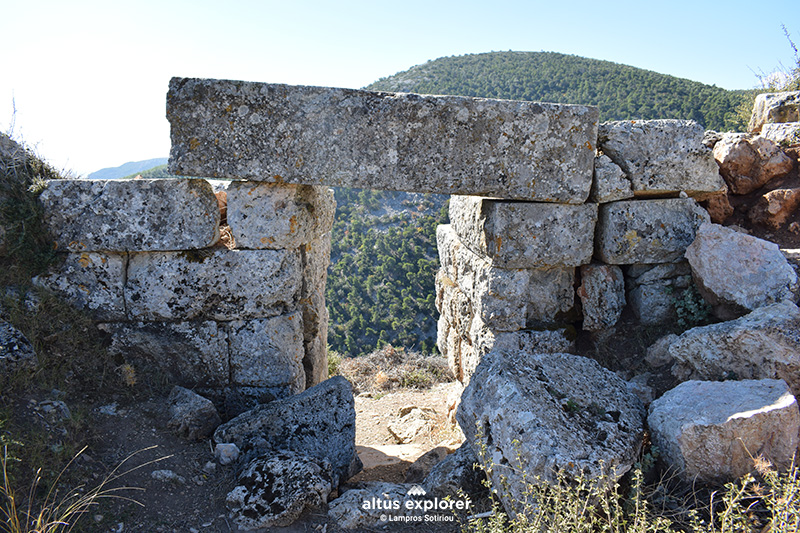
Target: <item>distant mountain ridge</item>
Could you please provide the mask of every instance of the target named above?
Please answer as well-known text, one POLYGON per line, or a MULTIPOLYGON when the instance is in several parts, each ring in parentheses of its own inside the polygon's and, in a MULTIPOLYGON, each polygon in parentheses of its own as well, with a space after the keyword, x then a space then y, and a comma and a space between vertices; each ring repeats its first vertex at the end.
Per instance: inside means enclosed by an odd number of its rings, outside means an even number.
POLYGON ((694 119, 708 129, 743 131, 746 126, 736 112, 748 91, 730 91, 722 88, 617 63, 552 52, 514 52, 508 51, 439 58, 379 80, 367 86, 368 90, 438 94, 575 104, 599 106, 601 121, 639 119, 694 119))
POLYGON ((102 169, 92 173, 87 176, 88 179, 117 179, 125 177, 148 170, 154 167, 167 164, 169 158, 155 158, 147 160, 132 162, 128 162, 117 167, 111 167, 102 169))

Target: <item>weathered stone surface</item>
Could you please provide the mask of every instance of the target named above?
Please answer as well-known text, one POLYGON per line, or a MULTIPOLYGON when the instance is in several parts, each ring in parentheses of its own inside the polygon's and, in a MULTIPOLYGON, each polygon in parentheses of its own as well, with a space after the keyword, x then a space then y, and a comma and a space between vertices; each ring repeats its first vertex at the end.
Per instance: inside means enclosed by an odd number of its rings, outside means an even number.
POLYGON ((443 283, 449 285, 457 285, 474 307, 485 325, 495 331, 514 331, 543 324, 556 324, 562 321, 562 316, 574 308, 574 284, 575 269, 570 267, 543 269, 504 269, 493 267, 490 261, 479 256, 463 245, 450 225, 440 225, 437 229, 437 242, 441 264, 443 283))
POLYGON ((734 214, 734 209, 730 201, 726 186, 725 192, 711 196, 702 203, 703 207, 709 212, 710 219, 713 223, 720 224, 724 223, 728 218, 734 214))
POLYGON ((768 192, 763 195, 756 205, 751 208, 748 214, 751 222, 767 226, 775 230, 779 229, 786 224, 789 218, 800 206, 800 188, 790 188, 788 189, 776 189, 768 192))
POLYGON ((770 93, 761 94, 756 97, 753 110, 748 128, 751 133, 756 133, 761 132, 764 125, 770 123, 781 123, 796 122, 800 121, 800 91, 792 92, 770 93))
POLYGON ((704 222, 709 220, 709 214, 697 205, 693 199, 676 198, 670 199, 622 201, 600 205, 598 228, 596 239, 596 256, 602 261, 608 264, 668 263, 682 257, 688 245, 693 242, 698 227, 704 222))
POLYGON ((259 406, 244 413, 217 428, 213 439, 218 443, 233 443, 243 450, 254 449, 262 454, 268 451, 287 450, 317 458, 328 460, 332 466, 333 485, 337 486, 360 470, 361 464, 355 451, 355 412, 352 387, 346 379, 340 376, 336 376, 297 395, 259 406))
POLYGON ((800 394, 800 309, 788 300, 760 308, 738 319, 688 330, 669 346, 668 353, 678 362, 671 371, 681 380, 715 380, 733 377, 740 379, 782 379, 787 382, 795 395, 800 394))
POLYGON ((740 195, 749 194, 775 178, 784 175, 792 170, 792 160, 773 142, 761 136, 754 136, 743 133, 726 133, 720 141, 714 146, 714 157, 717 162, 719 169, 732 194, 740 195))
POLYGON ((482 483, 486 477, 484 471, 477 466, 479 461, 470 444, 465 442, 453 453, 449 455, 432 468, 422 485, 428 494, 441 498, 447 497, 458 498, 460 494, 475 495, 486 490, 482 483))
POLYGON ((766 379, 722 382, 688 381, 669 391, 651 404, 648 420, 654 444, 658 446, 664 458, 687 481, 725 482, 734 480, 754 470, 753 458, 762 456, 781 469, 789 467, 797 450, 800 419, 797 402, 784 381, 766 379))
POLYGON ((303 366, 304 351, 302 331, 303 327, 301 313, 295 313, 264 319, 256 319, 244 321, 233 321, 227 324, 230 349, 231 384, 269 388, 275 397, 286 397, 300 392, 305 389, 306 378, 303 366))
POLYGON ((6 321, 0 320, 0 375, 7 375, 23 369, 32 370, 37 366, 38 362, 34 348, 28 339, 16 328, 6 321))
POLYGON ((507 478, 509 490, 502 498, 507 510, 515 511, 514 502, 524 502, 523 474, 551 481, 558 469, 569 475, 581 472, 592 477, 604 473, 620 476, 630 469, 636 459, 643 432, 644 409, 639 400, 627 390, 625 382, 590 359, 570 354, 534 354, 523 352, 500 352, 495 350, 483 358, 462 397, 457 416, 459 423, 474 451, 485 445, 488 460, 494 465, 488 473, 495 487, 504 486, 502 479, 507 478))
POLYGON ((422 510, 405 509, 405 503, 413 498, 408 493, 413 485, 376 482, 367 482, 362 484, 363 488, 348 490, 329 504, 328 516, 335 521, 342 529, 352 529, 371 528, 389 522, 392 517, 422 515, 422 510), (380 502, 380 506, 372 505, 373 502, 380 502), (369 502, 368 507, 363 504, 369 502))
POLYGON ((627 276, 628 301, 634 314, 641 324, 654 325, 667 323, 673 321, 676 317, 676 310, 675 303, 692 284, 691 271, 689 264, 685 260, 675 263, 631 265, 627 270, 627 276))
POLYGON ((724 183, 714 162, 711 151, 703 144, 704 128, 694 121, 678 120, 650 120, 646 121, 623 121, 601 123, 598 132, 599 149, 623 170, 631 184, 635 195, 647 197, 660 194, 685 192, 690 196, 702 199, 705 195, 722 190, 724 183))
POLYGON ((134 362, 138 360, 161 369, 174 382, 192 388, 197 386, 219 388, 228 384, 230 375, 228 337, 224 327, 213 321, 197 321, 193 322, 153 322, 111 323, 100 324, 99 328, 111 334, 112 343, 109 350, 112 355, 123 357, 134 362))
POLYGON ((414 406, 407 406, 400 409, 398 419, 390 423, 387 427, 390 434, 399 444, 406 444, 412 442, 419 435, 430 431, 434 422, 435 410, 428 408, 422 408, 414 406))
POLYGON ((167 400, 170 418, 167 425, 175 431, 179 436, 191 440, 201 440, 211 436, 216 428, 222 421, 214 405, 211 401, 188 389, 178 386, 174 386, 167 400))
POLYGON ((619 319, 626 302, 625 297, 625 286, 622 270, 617 266, 611 265, 594 264, 581 266, 581 284, 576 291, 581 300, 583 311, 583 329, 589 331, 599 331, 613 327, 619 319))
POLYGON ((237 462, 240 455, 240 449, 233 443, 218 443, 215 447, 214 452, 215 458, 217 458, 222 466, 237 462))
POLYGON ((646 353, 645 360, 650 367, 655 368, 661 367, 673 363, 674 359, 669 352, 669 346, 678 340, 678 335, 674 334, 668 334, 660 338, 650 346, 648 348, 646 353))
POLYGON ((35 284, 49 289, 74 306, 86 310, 97 320, 106 321, 126 320, 128 318, 124 300, 124 285, 127 257, 123 254, 113 254, 86 252, 64 254, 64 260, 45 274, 39 276, 33 280, 35 284))
POLYGON ((604 154, 597 157, 595 161, 595 165, 593 185, 589 197, 592 202, 598 203, 606 203, 635 197, 632 185, 630 181, 620 167, 610 159, 607 155, 604 154))
POLYGON ((236 242, 236 247, 242 249, 272 249, 295 248, 314 240, 331 229, 335 211, 335 202, 332 190, 325 187, 299 185, 286 185, 248 181, 233 181, 227 189, 228 205, 227 219, 236 242))
POLYGON ((226 505, 233 514, 234 520, 241 529, 246 530, 288 526, 295 522, 306 509, 319 507, 327 502, 328 497, 334 488, 329 471, 331 467, 327 461, 291 452, 282 452, 255 459, 247 466, 239 477, 236 486, 226 497, 226 505))
POLYGON ((800 122, 791 122, 787 123, 770 123, 764 124, 761 130, 761 136, 765 137, 780 146, 788 146, 800 143, 800 122))
POLYGON ((594 230, 597 219, 597 204, 574 205, 502 201, 470 196, 451 196, 449 207, 451 225, 461 241, 475 253, 491 260, 492 266, 509 269, 526 268, 573 267, 588 263, 593 255, 594 230))
POLYGON ((303 316, 303 341, 305 353, 303 362, 306 378, 306 389, 328 379, 327 341, 329 318, 325 297, 325 290, 327 278, 327 270, 330 263, 331 239, 330 232, 300 247, 303 270, 300 306, 303 316))
POLYGON ((237 250, 216 249, 202 252, 157 252, 131 254, 125 296, 128 314, 134 320, 188 320, 196 318, 211 318, 217 320, 232 320, 269 317, 284 313, 294 308, 300 293, 301 283, 300 253, 296 250, 237 250))
POLYGON ((697 232, 696 239, 686 250, 686 256, 691 266, 694 279, 702 295, 713 307, 715 315, 723 319, 733 318, 756 308, 786 299, 795 300, 798 287, 798 276, 787 261, 776 244, 718 225, 708 223, 702 225, 697 232))
POLYGON ((107 251, 155 251, 200 249, 213 245, 219 238, 220 215, 217 201, 210 184, 202 179, 83 180, 51 180, 40 197, 44 207, 44 218, 60 249, 76 252, 107 251))
POLYGON ((426 96, 339 89, 199 79, 172 78, 167 99, 167 115, 171 125, 172 144, 170 170, 177 174, 249 179, 285 183, 297 183, 455 194, 470 194, 566 203, 584 203, 590 189, 599 111, 593 107, 481 99, 450 96, 426 96))

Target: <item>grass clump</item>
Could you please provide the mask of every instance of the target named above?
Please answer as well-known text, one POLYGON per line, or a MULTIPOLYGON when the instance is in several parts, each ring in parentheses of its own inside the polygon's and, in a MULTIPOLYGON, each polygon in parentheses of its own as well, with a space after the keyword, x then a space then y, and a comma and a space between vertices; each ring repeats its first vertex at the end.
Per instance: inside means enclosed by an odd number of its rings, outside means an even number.
MULTIPOLYGON (((439 383, 452 381, 454 377, 448 367, 446 359, 440 355, 423 355, 417 352, 407 352, 403 349, 387 345, 365 356, 351 357, 340 357, 336 371, 349 380, 357 392, 388 390, 399 388, 428 388, 439 383)), ((331 362, 329 354, 329 371, 331 362)))

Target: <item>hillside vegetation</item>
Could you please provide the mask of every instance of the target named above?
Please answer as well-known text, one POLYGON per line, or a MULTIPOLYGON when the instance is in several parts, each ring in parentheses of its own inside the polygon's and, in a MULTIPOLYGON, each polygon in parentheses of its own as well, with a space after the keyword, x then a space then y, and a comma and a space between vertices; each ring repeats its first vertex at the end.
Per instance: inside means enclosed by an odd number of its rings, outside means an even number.
POLYGON ((734 91, 616 63, 551 52, 493 52, 437 59, 381 79, 365 88, 372 90, 396 91, 549 102, 594 105, 599 107, 601 120, 654 119, 672 118, 696 120, 708 129, 742 131, 746 125, 736 112, 747 91, 734 91))

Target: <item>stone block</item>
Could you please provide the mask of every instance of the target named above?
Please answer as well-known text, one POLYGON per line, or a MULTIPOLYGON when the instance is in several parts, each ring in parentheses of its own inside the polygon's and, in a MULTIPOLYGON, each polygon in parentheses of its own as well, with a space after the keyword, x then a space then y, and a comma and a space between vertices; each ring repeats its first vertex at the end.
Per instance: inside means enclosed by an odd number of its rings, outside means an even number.
POLYGON ((763 186, 775 178, 782 176, 790 172, 793 167, 793 160, 787 155, 772 141, 762 136, 754 136, 743 133, 726 133, 714 147, 713 153, 719 169, 732 194, 739 195, 746 195, 763 186))
POLYGON ((128 319, 124 299, 124 286, 127 256, 123 254, 86 252, 62 254, 63 261, 52 267, 48 272, 33 279, 34 284, 47 288, 55 293, 75 307, 86 311, 95 319, 101 321, 120 321, 128 319))
POLYGON ((172 78, 167 98, 167 116, 171 124, 170 170, 177 174, 304 184, 456 194, 469 194, 566 203, 583 203, 590 190, 599 112, 595 107, 445 96, 438 96, 188 78, 172 78))
POLYGON ((519 506, 525 499, 525 480, 537 476, 544 480, 553 480, 559 470, 569 476, 581 473, 592 478, 605 473, 615 479, 630 469, 637 459, 643 436, 644 409, 640 401, 629 391, 624 381, 591 359, 569 354, 537 354, 523 351, 501 352, 496 350, 483 357, 463 395, 457 414, 459 424, 476 455, 483 447, 493 466, 487 473, 494 486, 508 488, 499 494, 507 511, 513 514, 522 510, 519 506))
POLYGON ((783 379, 790 387, 794 395, 800 395, 800 311, 794 303, 784 301, 757 309, 749 314, 735 320, 689 329, 668 346, 668 353, 679 363, 672 368, 672 373, 681 380, 717 380, 726 378, 749 379, 783 379))
POLYGON ((503 269, 492 266, 490 261, 476 254, 463 245, 450 225, 440 225, 437 229, 437 242, 443 275, 458 286, 487 326, 496 331, 514 331, 540 325, 557 324, 564 321, 563 317, 574 308, 574 285, 575 269, 570 267, 543 269, 503 269))
POLYGON ((676 319, 676 302, 692 284, 691 271, 689 264, 684 260, 672 263, 656 264, 642 264, 632 265, 627 268, 627 275, 626 284, 628 292, 628 302, 634 314, 643 325, 654 325, 672 322, 676 319))
POLYGON ((220 211, 211 184, 200 179, 74 180, 50 180, 40 198, 44 208, 44 219, 60 250, 76 252, 105 251, 160 251, 201 249, 213 245, 219 238, 220 211))
POLYGON ((595 165, 593 185, 589 197, 592 202, 599 203, 605 203, 632 198, 635 196, 631 182, 621 168, 606 155, 602 154, 596 158, 595 165))
POLYGON ((300 248, 303 267, 303 276, 300 303, 303 319, 303 333, 305 356, 303 361, 306 378, 306 388, 313 386, 328 378, 327 352, 327 340, 329 317, 325 297, 325 291, 331 246, 330 234, 326 234, 311 242, 306 244, 300 248))
POLYGON ((303 365, 304 352, 302 315, 298 312, 271 318, 229 322, 227 326, 230 348, 231 381, 233 385, 254 386, 271 389, 275 397, 287 397, 305 390, 306 378, 303 365))
POLYGON ((594 231, 597 218, 597 204, 574 205, 503 201, 469 196, 452 196, 449 205, 451 225, 461 241, 474 252, 491 260, 493 266, 507 269, 561 267, 575 267, 590 262, 593 252, 594 231))
POLYGON ((689 381, 678 385, 651 404, 648 422, 652 432, 653 443, 657 445, 667 463, 674 467, 682 478, 690 482, 697 480, 717 483, 733 481, 755 470, 753 459, 762 456, 781 470, 790 467, 797 449, 800 426, 800 415, 796 400, 783 380, 765 379, 721 382, 689 381))
POLYGON ((630 181, 635 195, 645 197, 683 192, 698 199, 723 190, 724 184, 710 149, 703 144, 704 128, 694 121, 667 119, 669 120, 623 121, 602 123, 598 130, 598 148, 620 167, 630 181))
POLYGON ((230 250, 219 248, 214 250, 195 252, 156 252, 131 254, 125 296, 129 317, 139 320, 188 320, 198 318, 210 318, 216 320, 233 320, 271 317, 294 309, 299 298, 301 286, 301 263, 299 250, 230 250))
POLYGON ((236 242, 236 247, 242 249, 271 249, 296 248, 315 239, 331 230, 335 211, 335 202, 332 190, 324 187, 299 185, 285 185, 248 181, 233 181, 227 189, 227 219, 236 242))
POLYGON ((710 220, 709 214, 690 198, 621 201, 600 205, 596 242, 596 256, 603 262, 609 264, 668 263, 683 257, 686 249, 694 240, 697 229, 702 223, 710 220))
POLYGON ((759 307, 783 300, 795 300, 800 283, 797 275, 776 244, 715 224, 707 223, 699 227, 694 242, 686 249, 686 256, 691 266, 693 276, 701 294, 713 307, 715 315, 723 319, 734 318, 759 307))
POLYGON ((228 338, 227 332, 214 321, 196 321, 192 322, 158 322, 104 323, 99 325, 100 329, 109 333, 112 340, 109 350, 112 355, 121 357, 133 364, 135 369, 138 365, 154 366, 159 369, 172 381, 189 388, 202 387, 220 388, 228 385, 230 374, 228 338))
POLYGON ((757 133, 761 132, 764 125, 770 123, 779 123, 800 122, 800 91, 793 91, 791 92, 769 93, 760 94, 756 97, 753 110, 748 128, 748 132, 757 133))
POLYGON ((792 122, 788 123, 770 123, 764 124, 761 130, 761 135, 778 145, 783 146, 795 145, 800 143, 800 122, 792 122))
POLYGON ((599 331, 609 329, 616 324, 626 304, 625 295, 625 285, 622 270, 617 266, 611 265, 594 264, 580 266, 581 282, 577 292, 581 300, 583 311, 583 329, 587 331, 599 331))

